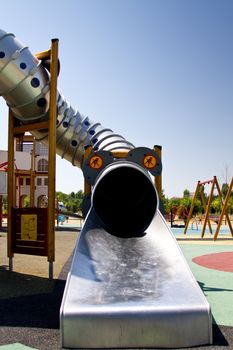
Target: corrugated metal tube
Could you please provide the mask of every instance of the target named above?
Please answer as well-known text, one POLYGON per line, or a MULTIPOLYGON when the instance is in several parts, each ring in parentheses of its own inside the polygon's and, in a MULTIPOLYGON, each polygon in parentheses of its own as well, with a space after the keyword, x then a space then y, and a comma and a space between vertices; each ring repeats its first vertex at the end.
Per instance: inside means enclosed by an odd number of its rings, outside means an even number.
MULTIPOLYGON (((48 71, 43 67, 42 62, 37 59, 30 51, 27 47, 18 42, 13 34, 0 30, 0 95, 5 99, 7 104, 13 112, 14 116, 24 124, 39 121, 47 120, 49 115, 49 104, 50 90, 49 92, 50 75, 48 71)), ((99 123, 94 122, 88 117, 83 115, 69 104, 69 102, 57 91, 57 108, 58 112, 57 119, 57 153, 69 161, 74 165, 80 167, 83 159, 84 151, 86 145, 92 145, 95 150, 129 150, 135 147, 123 137, 115 133, 110 129, 105 128, 99 123)), ((42 142, 47 143, 48 138, 46 129, 42 131, 33 131, 33 135, 42 142)))

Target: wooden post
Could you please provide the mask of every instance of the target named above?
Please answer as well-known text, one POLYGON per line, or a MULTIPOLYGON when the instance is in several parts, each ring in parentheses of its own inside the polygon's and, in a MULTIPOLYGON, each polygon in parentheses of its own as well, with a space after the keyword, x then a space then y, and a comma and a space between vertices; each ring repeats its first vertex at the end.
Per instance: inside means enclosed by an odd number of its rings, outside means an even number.
POLYGON ((30 207, 32 207, 30 208, 35 207, 35 189, 34 174, 33 170, 31 168, 30 173, 30 207))
MULTIPOLYGON (((56 130, 57 108, 57 86, 58 64, 58 39, 53 39, 51 45, 51 49, 40 54, 44 57, 50 57, 51 61, 51 66, 50 71, 51 75, 50 82, 50 94, 49 117, 49 121, 40 122, 14 127, 14 120, 13 113, 9 110, 8 144, 8 225, 7 248, 9 260, 9 270, 13 269, 14 244, 13 219, 13 207, 15 204, 15 189, 16 187, 14 179, 14 135, 20 134, 28 131, 40 129, 48 129, 48 139, 49 151, 48 158, 49 162, 48 181, 48 207, 45 215, 48 228, 48 238, 46 243, 47 245, 43 255, 47 255, 49 263, 49 278, 53 279, 53 263, 55 259, 55 189, 56 191, 55 182, 56 158, 56 130)), ((34 159, 32 154, 32 167, 30 175, 31 181, 31 192, 30 203, 32 207, 35 205, 34 200, 34 181, 35 177, 34 166, 34 159)), ((43 227, 43 231, 47 230, 43 227)))
MULTIPOLYGON (((222 210, 217 227, 214 237, 214 242, 217 239, 221 225, 223 218, 227 208, 228 201, 230 197, 232 191, 233 185, 233 176, 229 187, 228 190, 227 194, 225 198, 222 210)), ((233 238, 233 233, 232 228, 230 225, 231 230, 231 234, 233 238)))
MULTIPOLYGON (((204 194, 203 190, 202 190, 200 186, 200 194, 203 206, 205 212, 206 214, 206 209, 207 207, 204 194)), ((213 233, 211 224, 208 216, 207 219, 207 220, 209 228, 211 234, 213 233)), ((206 219, 206 216, 205 217, 206 219)))
POLYGON ((51 51, 50 86, 50 99, 49 122, 49 126, 48 143, 49 147, 48 158, 48 250, 49 272, 49 278, 52 279, 53 277, 53 263, 55 259, 55 196, 56 186, 55 182, 56 160, 56 130, 57 108, 57 84, 58 62, 58 39, 52 39, 51 51))
MULTIPOLYGON (((211 190, 209 196, 207 205, 205 213, 205 217, 203 225, 201 237, 203 238, 204 236, 207 222, 209 219, 209 215, 211 203, 213 195, 215 183, 214 179, 212 182, 211 190)), ((211 227, 210 222, 209 224, 210 229, 211 227)), ((212 229, 211 229, 211 233, 212 233, 212 229)))
POLYGON ((20 179, 20 175, 19 173, 18 180, 18 207, 21 208, 22 207, 21 198, 21 188, 20 181, 21 177, 20 179))
POLYGON ((186 234, 190 220, 191 220, 192 214, 197 196, 200 189, 200 181, 198 181, 194 195, 188 215, 187 220, 185 225, 184 234, 186 234))
POLYGON ((35 141, 33 137, 33 144, 31 154, 31 161, 30 178, 30 207, 35 207, 35 179, 34 174, 35 166, 34 168, 35 151, 35 141))
MULTIPOLYGON (((90 195, 91 195, 91 186, 84 178, 84 194, 85 196, 90 195)), ((88 158, 92 151, 92 146, 88 146, 85 150, 84 157, 84 161, 88 158)))
POLYGON ((12 211, 14 203, 14 196, 15 192, 14 187, 15 187, 14 174, 14 135, 13 131, 14 127, 14 119, 13 114, 9 109, 9 113, 8 136, 8 182, 7 186, 8 198, 8 208, 7 223, 8 227, 7 244, 7 249, 9 261, 9 270, 12 271, 13 269, 13 255, 14 257, 13 250, 13 226, 12 211))
MULTIPOLYGON (((223 197, 221 192, 220 187, 218 183, 217 178, 216 179, 216 185, 220 199, 221 199, 222 207, 224 204, 224 202, 223 197)), ((229 227, 232 235, 233 235, 233 230, 230 220, 229 216, 227 212, 225 212, 225 216, 227 220, 228 224, 229 227)))
MULTIPOLYGON (((162 175, 160 174, 159 176, 155 176, 154 178, 154 182, 157 190, 158 192, 159 198, 162 199, 162 175)), ((154 150, 160 158, 162 162, 162 146, 156 145, 154 146, 154 150)))

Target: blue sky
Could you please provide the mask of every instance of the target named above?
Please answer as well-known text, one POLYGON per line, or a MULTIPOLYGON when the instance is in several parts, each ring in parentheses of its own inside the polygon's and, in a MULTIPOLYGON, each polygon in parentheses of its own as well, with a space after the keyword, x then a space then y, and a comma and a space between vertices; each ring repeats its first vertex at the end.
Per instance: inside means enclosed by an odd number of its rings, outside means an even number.
MULTIPOLYGON (((197 181, 211 178, 216 175, 221 183, 228 168, 228 179, 233 175, 233 102, 233 2, 229 0, 70 0, 32 2, 28 0, 10 0, 1 7, 1 28, 14 34, 34 52, 49 48, 51 38, 57 37, 60 41, 59 52, 61 63, 61 71, 59 79, 59 89, 72 105, 91 118, 121 134, 137 146, 153 147, 155 143, 163 146, 163 186, 166 196, 181 195, 186 187, 193 192, 197 181)), ((66 161, 57 158, 57 189, 67 193, 81 189, 83 185, 81 170, 75 168, 66 161)), ((0 116, 2 131, 0 138, 0 149, 7 149, 7 111, 4 100, 0 99, 0 116)))

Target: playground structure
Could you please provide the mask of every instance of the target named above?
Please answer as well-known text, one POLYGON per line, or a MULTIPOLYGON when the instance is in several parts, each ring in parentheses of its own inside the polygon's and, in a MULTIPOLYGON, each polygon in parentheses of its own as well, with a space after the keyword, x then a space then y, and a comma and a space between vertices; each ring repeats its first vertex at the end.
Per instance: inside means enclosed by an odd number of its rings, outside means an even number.
MULTIPOLYGON (((60 320, 62 346, 66 348, 80 348, 185 347, 212 343, 212 321, 210 307, 192 274, 171 232, 159 211, 159 197, 149 174, 153 175, 158 189, 161 183, 160 177, 162 166, 158 152, 144 147, 135 148, 132 144, 121 136, 82 115, 70 105, 56 89, 58 40, 52 40, 50 74, 44 66, 44 59, 49 54, 33 56, 27 47, 23 47, 12 35, 0 30, 0 92, 7 102, 10 109, 9 118, 9 155, 8 182, 9 222, 12 223, 13 194, 13 135, 19 132, 31 131, 36 138, 49 145, 50 182, 49 186, 48 233, 54 232, 55 156, 55 151, 74 165, 82 168, 85 177, 86 209, 86 220, 76 247, 62 302, 60 320), (120 221, 118 217, 118 207, 123 205, 120 221)), ((48 246, 52 249, 48 255, 49 263, 53 262, 54 233, 48 239, 48 246)), ((32 233, 32 241, 36 241, 34 235, 37 228, 35 224, 32 233)), ((17 221, 18 226, 24 222, 23 214, 17 221)), ((32 213, 32 219, 37 220, 36 214, 32 213)), ((12 226, 9 230, 11 238, 12 226)))
POLYGON ((223 220, 224 215, 225 215, 227 223, 229 227, 232 237, 233 237, 233 231, 230 219, 227 212, 227 205, 232 191, 233 183, 233 177, 232 179, 227 192, 225 199, 223 198, 219 184, 216 175, 212 179, 204 181, 198 181, 192 201, 192 203, 188 214, 187 219, 185 226, 184 234, 186 234, 189 225, 192 218, 193 211, 198 194, 200 194, 201 201, 204 209, 204 218, 201 236, 203 238, 205 234, 207 223, 209 228, 210 233, 213 234, 213 230, 212 228, 211 221, 215 221, 217 225, 215 233, 212 239, 217 240, 218 236, 223 220), (221 199, 222 207, 221 213, 219 217, 214 217, 210 215, 210 209, 213 198, 214 191, 216 188, 218 195, 221 199), (207 204, 206 201, 204 191, 204 187, 208 184, 211 184, 210 195, 209 193, 207 204))
POLYGON ((180 222, 181 219, 184 223, 187 223, 186 222, 188 215, 188 210, 185 206, 184 209, 182 206, 176 207, 178 206, 173 206, 171 209, 170 213, 170 217, 171 227, 178 228, 184 228, 186 224, 182 224, 180 222), (176 224, 177 220, 179 222, 176 224), (178 217, 177 219, 175 218, 178 217))
MULTIPOLYGON (((34 63, 44 59, 49 59, 51 64, 50 73, 50 92, 48 120, 41 120, 40 116, 32 123, 30 117, 27 122, 22 123, 14 116, 12 107, 9 106, 9 99, 14 103, 22 102, 22 97, 28 99, 33 97, 33 93, 26 96, 24 89, 29 83, 23 74, 13 75, 8 72, 12 69, 11 65, 18 65, 17 58, 22 52, 25 57, 25 50, 15 40, 13 34, 2 34, 0 30, 0 41, 3 42, 4 51, 1 51, 2 61, 0 67, 0 71, 3 78, 3 83, 1 87, 7 89, 9 111, 8 132, 8 216, 8 230, 7 241, 8 245, 9 269, 13 271, 13 261, 14 253, 47 256, 49 264, 49 278, 53 279, 53 263, 55 259, 55 224, 54 220, 55 214, 55 176, 56 122, 57 110, 56 106, 57 90, 58 56, 58 39, 52 40, 51 49, 43 53, 37 54, 38 60, 34 57, 34 63), (14 153, 15 138, 20 137, 28 131, 45 130, 46 128, 48 140, 48 208, 19 208, 15 207, 16 200, 15 189, 16 184, 14 166, 15 166, 14 153), (15 97, 11 100, 11 91, 15 97), (21 84, 25 87, 21 90, 21 84), (18 51, 14 45, 18 46, 18 51), (12 86, 13 82, 17 84, 12 86), (8 53, 12 52, 13 56, 8 53), (7 41, 8 46, 5 45, 7 41)), ((25 59, 19 66, 20 70, 26 73, 30 78, 32 71, 26 55, 25 59)), ((39 81, 36 77, 30 83, 35 89, 39 81)), ((33 185, 33 174, 31 174, 31 188, 33 185)), ((30 204, 34 203, 34 198, 30 197, 30 204)), ((34 189, 30 194, 34 193, 34 189)))

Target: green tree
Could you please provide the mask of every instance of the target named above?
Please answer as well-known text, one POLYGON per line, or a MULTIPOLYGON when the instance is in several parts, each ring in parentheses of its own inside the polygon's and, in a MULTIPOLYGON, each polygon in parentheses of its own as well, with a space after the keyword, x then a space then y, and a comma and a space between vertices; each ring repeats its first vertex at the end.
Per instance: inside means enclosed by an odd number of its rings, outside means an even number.
POLYGON ((222 185, 222 189, 221 189, 223 197, 225 198, 229 188, 229 185, 227 183, 223 183, 222 185))
POLYGON ((231 216, 233 213, 233 193, 232 193, 229 199, 227 208, 228 210, 228 212, 231 216))
POLYGON ((8 196, 4 195, 2 197, 2 210, 3 214, 7 214, 7 197, 8 196))
POLYGON ((171 209, 170 207, 170 203, 169 198, 165 196, 164 191, 165 190, 162 190, 162 194, 161 198, 163 205, 164 210, 164 214, 169 214, 171 209))
POLYGON ((25 208, 29 208, 30 206, 30 199, 27 195, 24 199, 24 206, 25 208))
POLYGON ((194 204, 193 215, 197 215, 202 213, 202 203, 200 199, 196 199, 194 204))
POLYGON ((222 209, 222 205, 221 200, 219 196, 218 196, 214 198, 211 204, 211 213, 217 214, 221 214, 220 213, 222 209))
POLYGON ((69 193, 71 194, 66 194, 60 191, 58 192, 56 192, 56 197, 59 202, 63 202, 64 206, 66 207, 68 211, 77 212, 80 210, 84 196, 84 194, 82 190, 81 190, 76 193, 74 192, 69 193))
POLYGON ((183 193, 183 198, 189 198, 190 196, 190 191, 187 189, 185 189, 183 193))

